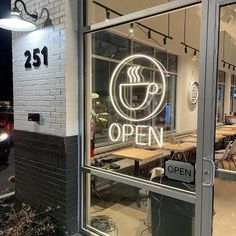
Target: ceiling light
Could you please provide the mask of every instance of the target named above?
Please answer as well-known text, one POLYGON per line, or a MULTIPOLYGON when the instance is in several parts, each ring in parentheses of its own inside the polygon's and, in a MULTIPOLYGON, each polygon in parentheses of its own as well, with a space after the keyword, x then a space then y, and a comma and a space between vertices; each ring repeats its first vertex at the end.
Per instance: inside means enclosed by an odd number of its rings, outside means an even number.
POLYGON ((230 63, 228 66, 228 69, 230 69, 230 63))
POLYGON ((163 39, 163 44, 166 45, 166 41, 167 41, 165 36, 163 39))
POLYGON ((223 67, 225 67, 225 62, 223 62, 223 67))
POLYGON ((186 45, 184 50, 187 55, 187 47, 186 45))
POLYGON ((110 19, 110 11, 108 10, 106 10, 106 21, 109 21, 110 19))
POLYGON ((129 30, 130 34, 133 34, 134 32, 134 24, 132 22, 130 25, 130 29, 129 30))

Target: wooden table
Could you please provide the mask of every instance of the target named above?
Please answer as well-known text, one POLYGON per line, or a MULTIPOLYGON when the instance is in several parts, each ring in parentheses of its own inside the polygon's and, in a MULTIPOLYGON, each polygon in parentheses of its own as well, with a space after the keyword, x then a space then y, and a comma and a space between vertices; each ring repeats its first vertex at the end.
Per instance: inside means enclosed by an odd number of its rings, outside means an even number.
POLYGON ((126 158, 131 159, 135 161, 135 166, 134 171, 135 169, 135 174, 138 174, 139 168, 139 162, 142 161, 148 160, 157 157, 155 158, 159 158, 162 156, 163 152, 160 150, 152 150, 154 151, 137 148, 127 148, 125 149, 124 149, 112 152, 111 154, 117 156, 124 158, 126 158))
POLYGON ((217 129, 216 132, 216 134, 220 134, 226 136, 232 136, 236 135, 236 129, 235 131, 233 130, 217 129))
POLYGON ((233 128, 231 129, 236 129, 236 124, 231 124, 233 125, 225 125, 221 127, 233 128))
MULTIPOLYGON (((194 134, 194 135, 187 137, 184 138, 180 141, 186 142, 197 143, 197 135, 194 134)), ((225 136, 221 134, 216 133, 215 136, 215 143, 216 143, 221 139, 225 138, 225 136)))
MULTIPOLYGON (((191 142, 175 143, 164 142, 163 145, 162 149, 168 150, 171 151, 171 158, 173 158, 175 154, 180 153, 182 154, 185 160, 186 161, 187 161, 186 157, 184 153, 188 151, 195 150, 196 148, 196 143, 191 142)), ((160 148, 159 146, 155 145, 150 147, 154 148, 160 148)))
POLYGON ((193 143, 197 143, 197 137, 189 136, 190 137, 186 137, 182 139, 181 140, 181 141, 186 142, 190 143, 188 142, 193 143))

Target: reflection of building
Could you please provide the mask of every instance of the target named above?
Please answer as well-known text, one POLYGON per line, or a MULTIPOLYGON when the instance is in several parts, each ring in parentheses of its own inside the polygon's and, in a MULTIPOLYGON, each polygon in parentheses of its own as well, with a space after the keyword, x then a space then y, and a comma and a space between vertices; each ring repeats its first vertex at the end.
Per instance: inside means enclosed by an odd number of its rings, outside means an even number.
MULTIPOLYGON (((13 58, 15 130, 16 186, 17 197, 43 206, 54 205, 62 205, 56 215, 59 220, 64 223, 69 231, 76 231, 78 227, 92 232, 90 219, 97 216, 96 203, 106 205, 106 200, 109 202, 109 211, 102 211, 105 215, 112 211, 121 235, 139 235, 143 229, 146 209, 136 207, 139 203, 139 193, 137 188, 142 189, 141 193, 150 190, 184 202, 195 203, 201 214, 196 212, 196 218, 208 223, 203 227, 211 226, 212 211, 211 206, 211 186, 201 187, 205 179, 211 181, 208 176, 201 177, 215 168, 203 172, 203 156, 213 157, 214 147, 211 132, 215 129, 214 119, 217 114, 219 122, 223 121, 224 114, 234 110, 234 93, 230 91, 230 86, 234 92, 235 82, 230 82, 233 71, 219 63, 218 81, 214 76, 216 65, 212 64, 212 54, 215 49, 209 42, 213 43, 218 37, 201 33, 201 25, 209 25, 209 30, 215 27, 200 14, 203 5, 194 5, 190 7, 179 1, 171 1, 168 5, 176 11, 160 15, 158 6, 152 15, 146 11, 135 15, 144 16, 139 19, 130 18, 124 21, 112 12, 110 8, 100 8, 91 1, 88 10, 88 22, 97 22, 90 30, 85 27, 83 40, 81 30, 83 8, 75 6, 83 1, 43 1, 37 0, 32 4, 29 0, 25 2, 34 10, 38 5, 48 7, 54 26, 43 28, 41 22, 36 22, 38 30, 28 33, 13 33, 13 58), (127 122, 125 133, 128 137, 122 142, 111 143, 108 134, 108 127, 114 122, 124 125, 124 120, 115 110, 109 95, 109 86, 112 73, 120 62, 128 56, 142 53, 160 61, 167 70, 166 83, 165 105, 159 114, 144 122, 127 122), (182 154, 186 152, 197 162, 196 168, 198 189, 203 192, 194 194, 184 192, 164 186, 157 186, 148 181, 150 177, 150 167, 163 168, 162 159, 173 157, 178 148, 182 154), (114 150, 128 147, 134 145, 134 136, 140 141, 148 138, 142 130, 147 127, 163 127, 165 142, 172 134, 175 138, 170 145, 175 150, 163 147, 154 160, 148 149, 143 151, 145 155, 136 159, 131 155, 117 157, 112 154, 114 150), (43 64, 39 67, 24 68, 26 51, 33 53, 34 49, 40 49, 48 47, 48 65, 43 64), (195 135, 195 144, 181 147, 181 140, 196 131, 201 139, 197 160, 195 151, 197 144, 195 135), (189 104, 188 95, 189 85, 196 81, 200 83, 198 103, 189 104), (91 113, 94 109, 94 116, 106 119, 108 124, 99 127, 99 118, 95 128, 91 127, 91 113), (112 26, 104 22, 105 16, 116 17, 119 22, 112 26), (28 113, 40 114, 40 121, 34 122, 28 120, 28 113), (169 16, 171 20, 170 24, 169 35, 161 35, 153 31, 167 32, 167 21, 169 16), (126 202, 122 204, 123 198, 131 198, 132 207, 126 202), (92 92, 99 94, 99 98, 92 100, 90 96, 92 92), (217 94, 214 90, 216 83, 221 94, 217 94), (125 210, 117 216, 113 211, 125 210), (135 136, 133 126, 138 127, 135 136), (183 24, 186 17, 186 26, 184 31, 183 24), (211 104, 216 104, 217 113, 211 104), (132 25, 132 36, 128 33, 132 25), (143 29, 140 23, 149 27, 143 29), (126 223, 133 222, 133 228, 126 223), (217 106, 216 97, 220 100, 217 106), (82 41, 86 43, 82 49, 82 41), (197 122, 202 125, 197 128, 197 122), (187 42, 182 43, 184 37, 187 42), (209 197, 206 202, 205 195, 209 197), (82 10, 78 14, 77 9, 82 10), (175 5, 179 6, 177 11, 175 5), (107 199, 108 195, 112 200, 107 199), (134 20, 134 24, 129 23, 134 20)), ((152 6, 152 2, 142 1, 133 6, 130 1, 113 1, 109 7, 116 9, 124 14, 152 6)), ((138 59, 124 66, 142 65, 144 78, 153 78, 159 71, 149 62, 138 59)), ((152 102, 152 107, 136 114, 141 117, 147 114, 161 102, 157 99, 152 102)), ((235 50, 235 47, 227 37, 228 53, 235 50)), ((143 99, 143 93, 141 89, 136 97, 139 104, 143 99)), ((222 58, 222 34, 218 32, 220 36, 220 45, 219 58, 222 58)), ((127 82, 126 70, 120 77, 127 82)), ((236 53, 228 57, 234 63, 236 53)), ((104 233, 111 233, 110 228, 105 228, 104 233)), ((208 6, 210 12, 216 8, 208 6)), ((115 134, 120 134, 118 128, 115 134)), ((109 216, 102 219, 108 220, 109 216)), ((117 226, 111 230, 117 230, 117 226)), ((209 161, 209 166, 213 163, 209 161)))

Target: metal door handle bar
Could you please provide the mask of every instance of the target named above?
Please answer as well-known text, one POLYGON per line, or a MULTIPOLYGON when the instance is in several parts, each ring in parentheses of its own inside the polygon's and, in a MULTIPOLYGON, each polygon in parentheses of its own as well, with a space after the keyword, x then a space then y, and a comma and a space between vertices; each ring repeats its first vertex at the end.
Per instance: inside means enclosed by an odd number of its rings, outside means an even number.
POLYGON ((211 169, 209 172, 211 172, 208 174, 211 174, 211 178, 209 182, 210 183, 203 183, 201 184, 205 187, 213 187, 214 183, 215 175, 215 164, 213 160, 209 158, 205 158, 204 156, 203 160, 209 163, 210 163, 211 169))

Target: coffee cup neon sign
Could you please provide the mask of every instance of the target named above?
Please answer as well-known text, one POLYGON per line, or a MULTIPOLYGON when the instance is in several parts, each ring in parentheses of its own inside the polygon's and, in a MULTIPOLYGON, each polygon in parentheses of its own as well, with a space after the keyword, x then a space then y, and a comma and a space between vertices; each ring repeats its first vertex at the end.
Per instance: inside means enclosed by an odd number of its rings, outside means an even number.
MULTIPOLYGON (((113 73, 111 79, 109 90, 111 102, 115 110, 121 117, 130 122, 143 122, 151 119, 162 111, 165 105, 166 83, 165 78, 166 70, 162 64, 157 60, 149 56, 140 54, 136 54, 126 58, 118 64, 113 73), (153 66, 153 71, 147 70, 144 66, 136 65, 140 60, 153 66)), ((160 146, 162 146, 163 140, 163 128, 160 128, 143 125, 137 125, 112 123, 109 129, 109 136, 112 141, 120 141, 125 142, 130 136, 135 136, 135 143, 139 145, 150 145, 155 142, 160 146)))

